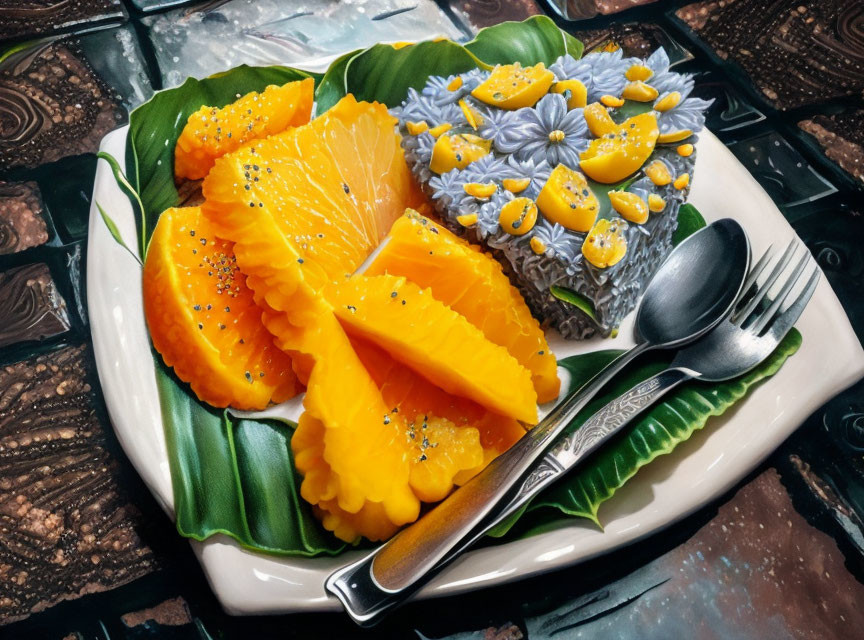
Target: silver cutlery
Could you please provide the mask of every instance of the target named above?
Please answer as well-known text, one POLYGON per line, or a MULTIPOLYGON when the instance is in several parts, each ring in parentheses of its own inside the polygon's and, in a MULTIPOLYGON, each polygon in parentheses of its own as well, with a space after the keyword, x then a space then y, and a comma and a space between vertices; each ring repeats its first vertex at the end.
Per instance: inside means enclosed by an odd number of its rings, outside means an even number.
POLYGON ((738 223, 729 218, 709 225, 682 242, 670 255, 646 287, 636 320, 637 346, 617 358, 575 393, 560 403, 544 419, 509 450, 497 458, 472 480, 452 493, 448 498, 366 557, 331 574, 325 588, 340 599, 351 617, 359 624, 372 624, 385 611, 406 598, 459 550, 513 497, 521 482, 532 470, 548 448, 599 390, 637 356, 653 349, 678 347, 690 343, 715 327, 729 314, 742 289, 748 271, 750 251, 746 235, 738 223))
POLYGON ((667 368, 638 384, 597 411, 578 429, 568 436, 561 438, 524 480, 518 492, 501 512, 447 559, 445 563, 528 504, 541 490, 555 482, 667 393, 682 383, 693 379, 714 382, 724 381, 743 375, 765 360, 777 347, 798 319, 815 291, 820 275, 818 267, 813 267, 811 274, 795 299, 781 312, 781 307, 800 281, 811 256, 805 246, 795 267, 785 277, 778 293, 771 298, 770 292, 791 261, 797 244, 792 241, 764 282, 753 292, 758 279, 771 260, 771 249, 766 252, 750 273, 732 315, 698 340, 680 350, 667 368))

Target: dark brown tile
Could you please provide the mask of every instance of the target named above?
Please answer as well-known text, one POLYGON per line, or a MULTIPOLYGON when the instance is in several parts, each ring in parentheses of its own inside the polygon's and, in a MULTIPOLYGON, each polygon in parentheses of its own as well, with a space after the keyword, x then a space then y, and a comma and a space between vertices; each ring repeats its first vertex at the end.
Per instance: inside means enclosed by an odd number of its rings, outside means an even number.
POLYGON ((106 437, 96 413, 87 374, 87 347, 82 344, 0 368, 0 624, 9 623, 45 609, 61 601, 116 587, 152 571, 155 564, 154 555, 139 539, 140 515, 120 488, 117 464, 106 446, 106 437))
POLYGON ((864 185, 864 108, 831 115, 817 115, 811 118, 800 121, 798 125, 802 130, 814 137, 816 141, 823 150, 826 156, 854 178, 860 183, 864 185))
POLYGON ((163 602, 153 607, 124 614, 121 618, 126 627, 135 627, 152 621, 160 625, 171 626, 179 626, 192 623, 192 618, 187 603, 183 598, 178 596, 163 602))
MULTIPOLYGON (((776 470, 768 469, 743 487, 717 511, 717 515, 682 544, 621 579, 566 603, 554 612, 526 620, 528 637, 640 638, 645 639, 696 638, 701 640, 799 638, 843 640, 857 635, 851 630, 864 628, 864 587, 846 567, 846 559, 832 537, 809 524, 796 510, 776 470)), ((658 544, 650 539, 636 546, 658 544)))
POLYGON ((39 45, 11 55, 0 64, 0 170, 21 166, 32 167, 68 156, 96 151, 102 137, 117 126, 124 116, 120 105, 83 57, 77 53, 74 46, 54 43, 39 45))
POLYGON ((47 265, 41 262, 11 269, 0 274, 0 299, 3 303, 0 307, 0 347, 27 341, 40 341, 66 332, 71 327, 65 300, 58 291, 47 265))
POLYGON ((91 20, 123 16, 122 5, 118 0, 0 0, 0 39, 15 38, 24 38, 53 33, 91 20))
POLYGON ((681 7, 676 13, 720 58, 737 63, 751 79, 757 92, 778 109, 820 104, 839 97, 859 95, 864 91, 864 37, 861 26, 864 15, 864 2, 857 0, 709 0, 681 7))
POLYGON ((27 249, 45 244, 49 238, 48 230, 44 217, 43 205, 38 185, 34 182, 24 182, 18 183, 0 182, 0 255, 16 253, 27 249))
POLYGON ((664 47, 672 65, 692 59, 692 54, 670 36, 659 24, 648 22, 614 22, 603 27, 594 29, 582 29, 573 31, 573 35, 582 41, 585 48, 586 53, 597 51, 609 51, 618 48, 623 49, 624 55, 645 58, 658 48, 664 47))

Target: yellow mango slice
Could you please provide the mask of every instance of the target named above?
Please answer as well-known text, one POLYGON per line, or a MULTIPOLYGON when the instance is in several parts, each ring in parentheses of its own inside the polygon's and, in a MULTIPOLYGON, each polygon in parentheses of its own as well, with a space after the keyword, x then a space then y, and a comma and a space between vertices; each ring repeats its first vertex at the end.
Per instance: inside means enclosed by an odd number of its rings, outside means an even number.
POLYGON ((583 232, 589 231, 596 220, 599 210, 598 200, 590 188, 583 174, 567 167, 560 163, 552 172, 538 195, 537 204, 544 216, 548 219, 574 231, 583 232))
POLYGON ((636 194, 631 192, 619 191, 612 191, 608 193, 612 207, 626 220, 636 223, 641 224, 647 221, 649 216, 649 208, 645 200, 636 194))
POLYGON ((627 244, 624 232, 627 227, 627 223, 621 220, 600 219, 590 231, 582 245, 582 254, 590 263, 599 268, 604 268, 612 266, 620 261, 627 252, 627 244))
POLYGON ((543 331, 519 292, 504 273, 499 262, 431 220, 411 210, 395 222, 384 246, 365 273, 369 275, 391 274, 405 277, 416 285, 430 290, 433 297, 453 309, 482 331, 488 340, 505 348, 516 360, 530 371, 539 402, 547 402, 556 399, 560 389, 556 358, 551 352, 543 331))
POLYGON ((539 63, 533 66, 523 67, 519 62, 507 65, 497 65, 486 80, 475 88, 471 93, 473 97, 485 103, 498 108, 510 110, 534 106, 543 96, 547 94, 555 78, 554 74, 545 68, 544 63, 539 63))
POLYGON ((584 173, 597 182, 608 184, 622 181, 640 168, 653 152, 659 133, 656 118, 652 113, 644 113, 628 119, 617 127, 615 131, 607 133, 591 142, 587 150, 580 155, 580 167, 584 173))
POLYGON ((569 90, 570 94, 567 103, 568 109, 581 108, 587 106, 587 88, 580 80, 574 79, 556 82, 549 90, 553 93, 563 94, 569 90))
POLYGON ((519 236, 526 234, 533 228, 537 220, 538 210, 536 203, 529 198, 522 197, 516 198, 503 206, 499 214, 499 223, 504 230, 512 235, 519 236))
POLYGON ((492 141, 472 134, 462 133, 463 134, 445 135, 438 137, 433 148, 430 164, 430 171, 440 174, 446 173, 454 168, 463 169, 471 163, 490 153, 492 141))

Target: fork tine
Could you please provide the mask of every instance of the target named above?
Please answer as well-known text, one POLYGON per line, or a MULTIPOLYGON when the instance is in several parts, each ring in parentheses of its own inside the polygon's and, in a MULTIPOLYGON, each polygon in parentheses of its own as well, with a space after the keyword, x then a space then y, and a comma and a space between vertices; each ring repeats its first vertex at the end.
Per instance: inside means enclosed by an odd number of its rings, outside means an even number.
POLYGON ((740 327, 766 295, 787 265, 793 255, 797 242, 793 239, 789 244, 783 254, 765 282, 760 286, 752 298, 744 308, 739 312, 733 320, 733 324, 740 327))
POLYGON ((806 285, 796 299, 786 310, 779 314, 770 327, 770 331, 778 340, 782 339, 798 319, 814 293, 821 275, 819 267, 815 267, 806 285))
POLYGON ((805 247, 804 254, 799 260, 792 272, 787 278, 778 294, 765 311, 761 313, 754 323, 750 330, 758 335, 773 318, 799 279, 809 261, 810 256, 809 252, 805 247))
POLYGON ((755 284, 758 277, 762 272, 772 257, 773 249, 773 243, 766 250, 755 265, 751 269, 741 289, 740 294, 739 301, 743 299, 747 294, 752 286, 755 284))

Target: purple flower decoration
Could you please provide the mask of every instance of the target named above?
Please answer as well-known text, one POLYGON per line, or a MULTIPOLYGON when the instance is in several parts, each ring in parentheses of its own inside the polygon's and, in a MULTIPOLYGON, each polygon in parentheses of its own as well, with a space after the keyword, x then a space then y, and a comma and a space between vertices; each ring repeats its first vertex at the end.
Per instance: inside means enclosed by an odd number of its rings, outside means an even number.
POLYGON ((495 140, 495 146, 498 151, 512 154, 520 161, 531 159, 537 164, 545 160, 552 168, 561 163, 573 168, 578 166, 580 152, 587 148, 589 142, 587 126, 581 108, 568 110, 564 96, 560 94, 547 94, 532 108, 522 108, 516 111, 513 118, 495 140))

